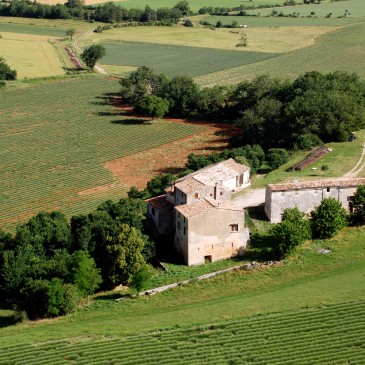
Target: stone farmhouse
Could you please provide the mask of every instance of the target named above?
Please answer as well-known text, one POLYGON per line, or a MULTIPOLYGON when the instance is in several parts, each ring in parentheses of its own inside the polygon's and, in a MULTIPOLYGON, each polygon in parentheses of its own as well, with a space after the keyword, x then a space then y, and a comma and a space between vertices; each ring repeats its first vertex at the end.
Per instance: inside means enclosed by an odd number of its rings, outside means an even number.
POLYGON ((181 253, 187 265, 201 264, 207 261, 211 262, 242 254, 249 238, 249 230, 245 227, 244 210, 231 202, 231 193, 250 185, 250 171, 248 167, 238 163, 231 158, 222 162, 214 164, 174 181, 165 191, 166 194, 146 200, 148 208, 147 218, 156 235, 165 235, 173 237, 176 250, 181 253))
POLYGON ((330 197, 337 199, 347 211, 352 212, 352 199, 358 186, 365 185, 365 178, 350 179, 338 178, 339 179, 295 182, 280 184, 271 184, 266 187, 265 204, 265 212, 271 223, 278 223, 282 221, 282 215, 285 209, 290 208, 297 208, 304 213, 308 213, 320 204, 323 199, 330 197))

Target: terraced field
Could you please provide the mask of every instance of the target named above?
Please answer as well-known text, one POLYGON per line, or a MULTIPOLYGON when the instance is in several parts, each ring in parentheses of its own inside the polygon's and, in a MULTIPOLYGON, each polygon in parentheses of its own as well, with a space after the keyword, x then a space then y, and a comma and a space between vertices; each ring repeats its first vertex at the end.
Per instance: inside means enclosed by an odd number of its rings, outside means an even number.
POLYGON ((148 121, 132 119, 122 115, 119 109, 114 108, 107 104, 107 96, 102 94, 118 91, 118 84, 117 80, 94 77, 42 84, 1 94, 2 106, 0 112, 1 163, 0 176, 2 183, 0 187, 0 203, 2 208, 0 212, 1 228, 10 228, 42 209, 47 210, 60 209, 68 214, 90 211, 100 202, 110 198, 117 198, 125 194, 126 188, 118 183, 104 165, 108 161, 153 147, 203 131, 206 127, 198 125, 158 121, 148 121), (103 185, 102 189, 87 190, 103 185))

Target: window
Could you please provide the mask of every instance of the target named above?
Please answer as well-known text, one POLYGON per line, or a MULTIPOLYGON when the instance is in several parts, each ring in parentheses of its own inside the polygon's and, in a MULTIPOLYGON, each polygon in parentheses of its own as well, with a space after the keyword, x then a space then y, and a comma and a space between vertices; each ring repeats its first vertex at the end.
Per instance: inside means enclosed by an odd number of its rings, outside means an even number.
POLYGON ((180 222, 179 220, 177 223, 177 227, 179 231, 181 227, 180 222))
POLYGON ((196 192, 194 195, 196 200, 197 199, 199 198, 199 192, 196 192))
POLYGON ((155 209, 155 208, 152 208, 152 215, 155 216, 155 212, 156 214, 155 209))
POLYGON ((231 233, 232 232, 238 232, 239 228, 238 224, 230 224, 231 233))
POLYGON ((186 227, 184 227, 184 232, 183 230, 185 236, 186 234, 186 227))
POLYGON ((330 188, 327 188, 327 192, 330 192, 330 188))
POLYGON ((220 195, 223 195, 223 192, 221 190, 220 195))

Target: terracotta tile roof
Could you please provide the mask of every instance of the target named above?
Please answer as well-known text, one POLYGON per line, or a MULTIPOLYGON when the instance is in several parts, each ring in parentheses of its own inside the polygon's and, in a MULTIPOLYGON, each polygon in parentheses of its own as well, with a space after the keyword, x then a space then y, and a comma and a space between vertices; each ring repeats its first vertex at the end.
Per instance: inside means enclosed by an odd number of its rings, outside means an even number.
POLYGON ((188 218, 191 217, 204 213, 212 209, 214 209, 214 206, 204 199, 198 201, 191 204, 181 205, 175 207, 176 210, 184 216, 188 218))
POLYGON ((184 216, 188 218, 202 214, 208 211, 213 209, 234 210, 244 212, 243 208, 240 207, 234 204, 229 201, 218 201, 208 198, 203 199, 190 204, 176 206, 175 209, 184 216))
POLYGON ((361 185, 365 185, 365 178, 349 179, 341 178, 337 178, 339 179, 321 180, 307 181, 286 183, 280 184, 270 184, 266 186, 273 191, 279 191, 296 190, 316 188, 337 187, 356 187, 361 185))
POLYGON ((179 188, 178 189, 186 194, 200 189, 204 187, 204 184, 203 184, 195 179, 194 177, 191 177, 175 183, 175 188, 179 188))
POLYGON ((175 181, 175 186, 185 193, 188 193, 197 190, 203 186, 213 186, 217 183, 219 184, 223 181, 230 180, 238 175, 250 170, 247 166, 238 163, 233 159, 230 159, 211 165, 185 176, 175 181), (182 183, 187 180, 189 182, 182 183))
POLYGON ((145 200, 146 203, 156 209, 161 209, 165 207, 172 206, 174 205, 172 204, 166 200, 165 195, 161 195, 156 197, 155 197, 145 200))

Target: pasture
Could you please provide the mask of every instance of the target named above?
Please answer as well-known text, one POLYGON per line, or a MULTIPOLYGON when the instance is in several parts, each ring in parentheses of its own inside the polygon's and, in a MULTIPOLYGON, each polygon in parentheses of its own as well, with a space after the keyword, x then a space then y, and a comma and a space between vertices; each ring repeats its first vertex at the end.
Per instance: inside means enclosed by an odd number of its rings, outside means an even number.
POLYGON ((101 202, 109 198, 117 199, 126 194, 127 187, 121 185, 104 166, 106 162, 170 142, 205 130, 207 126, 199 125, 137 119, 122 115, 120 110, 109 105, 108 97, 103 94, 119 91, 118 81, 100 77, 86 77, 79 79, 68 79, 30 86, 25 89, 17 89, 2 94, 2 106, 0 112, 1 124, 0 129, 1 147, 1 176, 0 199, 2 208, 0 214, 1 228, 6 229, 13 227, 41 210, 51 210, 60 209, 68 215, 91 211, 101 202))
POLYGON ((27 78, 47 77, 51 76, 64 75, 65 73, 60 60, 55 49, 49 41, 51 39, 47 36, 27 34, 11 33, 1 32, 2 38, 0 44, 0 53, 6 60, 10 67, 16 69, 18 79, 27 78))
POLYGON ((113 301, 124 293, 114 292, 95 297, 93 303, 72 315, 54 320, 3 327, 0 351, 5 354, 2 364, 17 362, 30 364, 41 359, 42 363, 63 364, 82 363, 105 364, 141 364, 154 358, 153 363, 169 364, 173 361, 178 363, 199 364, 203 355, 207 361, 203 363, 240 364, 247 362, 261 364, 270 363, 307 364, 309 359, 312 364, 354 363, 359 364, 364 362, 364 294, 363 277, 365 273, 363 244, 365 232, 362 228, 346 229, 333 239, 308 243, 301 247, 284 265, 265 269, 232 272, 201 282, 196 282, 150 297, 141 297, 137 300, 113 301), (320 248, 328 248, 331 252, 326 255, 319 253, 320 248))
POLYGON ((287 53, 271 59, 218 72, 196 78, 196 80, 200 85, 208 86, 224 84, 235 84, 239 78, 253 78, 258 75, 267 73, 272 76, 285 77, 293 79, 306 72, 316 70, 325 73, 332 72, 340 70, 357 73, 360 77, 365 78, 365 70, 363 66, 363 61, 365 58, 365 23, 355 23, 340 28, 332 32, 317 37, 313 45, 287 53))

